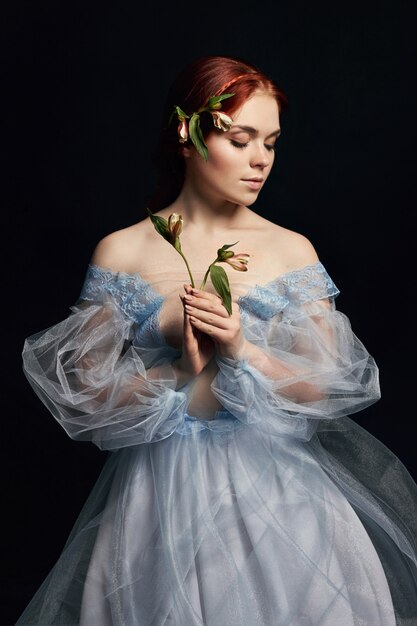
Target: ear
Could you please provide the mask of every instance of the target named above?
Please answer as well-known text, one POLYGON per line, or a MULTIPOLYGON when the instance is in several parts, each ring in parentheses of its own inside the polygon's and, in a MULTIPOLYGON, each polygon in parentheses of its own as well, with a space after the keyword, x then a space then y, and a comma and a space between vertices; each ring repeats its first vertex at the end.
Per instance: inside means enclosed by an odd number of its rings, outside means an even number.
POLYGON ((181 146, 180 153, 185 159, 190 158, 191 154, 191 144, 185 144, 181 146))

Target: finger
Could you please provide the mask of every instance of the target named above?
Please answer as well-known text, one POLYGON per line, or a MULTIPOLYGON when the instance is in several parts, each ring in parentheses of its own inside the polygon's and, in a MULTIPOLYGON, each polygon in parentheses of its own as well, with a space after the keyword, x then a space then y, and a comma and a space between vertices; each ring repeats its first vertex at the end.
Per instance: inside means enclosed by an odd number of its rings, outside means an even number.
POLYGON ((217 293, 213 293, 202 290, 197 289, 192 287, 191 291, 191 295, 195 296, 196 298, 200 298, 200 299, 212 301, 218 303, 218 302, 222 303, 222 299, 217 293))
POLYGON ((184 307, 187 314, 205 324, 211 326, 221 329, 226 330, 230 330, 230 318, 222 315, 218 315, 212 312, 209 312, 204 310, 198 309, 187 304, 186 303, 184 307))
POLYGON ((218 341, 221 337, 221 335, 225 330, 210 324, 206 323, 194 316, 190 316, 190 322, 193 327, 197 330, 207 335, 214 341, 218 341))
POLYGON ((191 285, 186 285, 184 284, 183 286, 186 293, 182 293, 178 294, 182 304, 186 304, 185 303, 184 299, 187 297, 189 298, 191 295, 191 289, 192 289, 191 285))
POLYGON ((184 296, 183 303, 196 309, 209 312, 224 318, 229 317, 227 311, 223 305, 220 300, 214 301, 216 300, 201 297, 199 298, 188 294, 184 296))
MULTIPOLYGON (((183 326, 184 333, 188 332, 189 334, 190 330, 190 317, 189 313, 186 312, 184 308, 183 326)), ((184 294, 180 293, 178 295, 181 302, 183 306, 184 307, 185 303, 184 298, 185 298, 184 294)), ((192 331, 192 326, 191 328, 191 333, 192 331)), ((185 289, 186 285, 184 285, 185 289)))
POLYGON ((189 349, 195 348, 197 340, 195 334, 196 329, 192 326, 191 321, 191 317, 188 313, 184 312, 183 336, 184 345, 189 349))
POLYGON ((183 348, 182 349, 185 354, 189 354, 195 351, 196 347, 195 336, 196 329, 193 328, 190 318, 184 320, 183 348))

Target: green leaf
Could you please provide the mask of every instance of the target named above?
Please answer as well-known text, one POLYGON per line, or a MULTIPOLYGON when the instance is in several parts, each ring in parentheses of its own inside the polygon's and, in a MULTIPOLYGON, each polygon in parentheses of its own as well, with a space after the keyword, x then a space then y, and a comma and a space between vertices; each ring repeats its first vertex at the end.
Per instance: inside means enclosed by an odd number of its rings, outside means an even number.
POLYGON ((168 241, 170 242, 170 234, 168 226, 168 222, 165 218, 154 215, 147 207, 148 214, 154 226, 156 231, 168 241))
POLYGON ((235 95, 234 93, 228 93, 217 96, 215 96, 211 97, 208 101, 207 108, 211 109, 214 108, 222 108, 215 105, 217 105, 222 101, 231 97, 235 95))
POLYGON ((185 119, 189 118, 189 115, 184 112, 179 106, 175 106, 175 111, 177 115, 179 118, 183 118, 185 119))
POLYGON ((208 159, 208 149, 205 142, 201 129, 200 124, 200 117, 198 113, 193 113, 190 120, 189 125, 189 135, 192 142, 196 148, 199 154, 207 161, 208 159))
POLYGON ((225 260, 234 256, 234 252, 228 251, 229 248, 233 246, 238 242, 233 243, 235 244, 227 244, 223 245, 220 249, 217 250, 217 261, 224 262, 225 260))
POLYGON ((238 241, 232 244, 225 244, 217 251, 223 251, 227 250, 232 247, 238 243, 240 242, 238 241))
POLYGON ((180 107, 176 105, 170 116, 169 120, 168 125, 170 125, 174 116, 176 116, 179 120, 181 119, 185 119, 189 118, 189 114, 188 116, 180 107))
POLYGON ((227 275, 225 271, 222 267, 215 265, 211 265, 210 270, 210 277, 213 285, 218 294, 222 298, 223 304, 230 316, 232 313, 232 303, 231 296, 230 287, 227 275))

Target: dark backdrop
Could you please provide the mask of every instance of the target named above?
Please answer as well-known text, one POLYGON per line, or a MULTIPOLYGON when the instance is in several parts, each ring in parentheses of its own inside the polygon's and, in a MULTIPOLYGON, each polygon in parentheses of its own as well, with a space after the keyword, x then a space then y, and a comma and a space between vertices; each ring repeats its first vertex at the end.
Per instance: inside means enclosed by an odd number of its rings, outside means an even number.
POLYGON ((6 68, 2 101, 7 103, 3 163, 4 217, 11 220, 3 230, 4 315, 3 350, 5 414, 3 420, 3 520, 6 524, 0 624, 14 622, 53 564, 107 456, 90 444, 71 441, 35 396, 21 372, 21 351, 24 338, 63 319, 77 298, 92 250, 103 235, 142 219, 154 178, 149 158, 158 132, 164 95, 172 78, 185 63, 202 54, 230 54, 248 59, 270 74, 287 94, 290 107, 281 120, 283 131, 272 176, 253 209, 270 219, 309 237, 341 292, 337 304, 350 318, 353 327, 380 365, 382 400, 354 418, 393 450, 416 477, 414 410, 412 400, 415 383, 411 355, 415 353, 413 308, 415 239, 410 220, 416 198, 413 175, 416 132, 416 92, 414 71, 415 22, 411 2, 331 3, 291 0, 272 3, 252 2, 250 7, 228 3, 180 4, 125 2, 111 8, 83 2, 2 3, 6 68))

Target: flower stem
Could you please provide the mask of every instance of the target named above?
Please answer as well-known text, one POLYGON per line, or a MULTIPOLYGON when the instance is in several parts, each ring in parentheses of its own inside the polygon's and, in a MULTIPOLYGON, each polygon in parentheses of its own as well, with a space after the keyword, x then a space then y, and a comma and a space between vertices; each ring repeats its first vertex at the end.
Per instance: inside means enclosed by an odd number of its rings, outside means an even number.
POLYGON ((195 285, 193 277, 188 263, 184 255, 181 251, 177 250, 183 259, 186 265, 189 275, 191 284, 194 289, 195 285))
POLYGON ((210 270, 212 264, 211 264, 208 269, 204 277, 200 287, 200 290, 203 290, 205 286, 210 270))
POLYGON ((219 257, 217 257, 209 266, 205 275, 203 279, 203 281, 200 287, 200 290, 203 290, 205 286, 208 276, 210 272, 211 267, 216 263, 220 261, 219 257))

